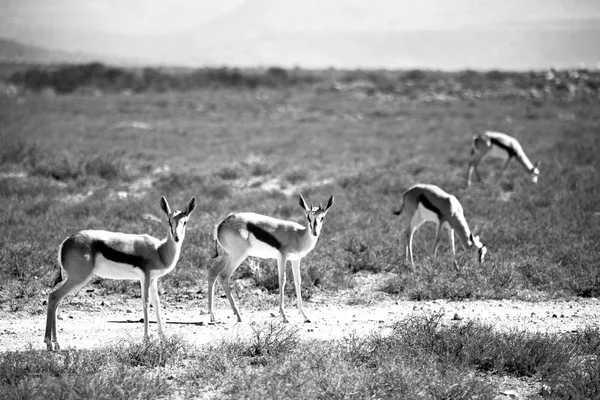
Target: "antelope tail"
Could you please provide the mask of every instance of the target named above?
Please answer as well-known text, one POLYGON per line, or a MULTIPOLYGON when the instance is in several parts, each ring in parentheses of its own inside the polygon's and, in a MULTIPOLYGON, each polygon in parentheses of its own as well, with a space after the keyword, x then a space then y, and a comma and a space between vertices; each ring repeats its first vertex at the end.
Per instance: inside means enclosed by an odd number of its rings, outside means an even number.
POLYGON ((54 281, 54 282, 52 286, 53 288, 57 286, 59 283, 63 281, 63 275, 62 268, 60 268, 57 276, 54 281))
POLYGON ((392 211, 393 213, 394 214, 398 216, 400 215, 403 209, 404 205, 403 203, 401 207, 398 211, 392 211))
POLYGON ((214 247, 214 251, 212 255, 211 256, 212 258, 216 258, 219 256, 218 247, 219 246, 218 241, 218 225, 215 225, 215 227, 213 233, 214 247))
POLYGON ((57 262, 58 268, 58 273, 54 281, 52 286, 53 288, 55 287, 64 280, 63 270, 62 265, 62 249, 64 242, 64 240, 60 245, 58 251, 58 255, 57 259, 58 263, 57 262))

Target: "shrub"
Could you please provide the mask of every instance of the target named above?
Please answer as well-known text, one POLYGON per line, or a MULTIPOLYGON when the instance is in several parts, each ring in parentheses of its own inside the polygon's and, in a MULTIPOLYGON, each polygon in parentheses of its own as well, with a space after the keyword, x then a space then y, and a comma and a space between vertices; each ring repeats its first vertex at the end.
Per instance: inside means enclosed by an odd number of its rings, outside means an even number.
POLYGON ((366 244, 356 237, 352 237, 344 247, 346 254, 344 262, 345 265, 351 272, 355 273, 361 271, 380 272, 382 264, 374 252, 370 245, 366 244))
POLYGON ((2 145, 0 147, 0 165, 9 164, 15 164, 22 165, 27 168, 28 168, 37 163, 42 154, 38 146, 22 138, 6 134, 0 134, 0 141, 2 145))
POLYGON ((123 364, 133 367, 141 366, 150 368, 159 367, 163 367, 175 360, 185 348, 185 344, 181 338, 177 336, 171 336, 160 340, 152 339, 141 342, 125 342, 120 345, 115 353, 117 360, 123 364))

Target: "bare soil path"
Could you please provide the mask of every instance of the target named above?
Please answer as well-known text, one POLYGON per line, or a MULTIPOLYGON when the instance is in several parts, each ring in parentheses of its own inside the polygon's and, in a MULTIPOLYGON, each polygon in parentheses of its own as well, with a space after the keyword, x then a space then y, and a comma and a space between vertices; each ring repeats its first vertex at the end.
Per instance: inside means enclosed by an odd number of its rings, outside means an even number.
MULTIPOLYGON (((600 301, 596 299, 577 299, 530 302, 517 300, 437 301, 417 301, 395 300, 379 293, 360 305, 348 305, 349 293, 332 296, 318 294, 305 303, 305 310, 312 322, 308 324, 302 323, 294 304, 288 304, 287 311, 291 327, 296 327, 301 338, 309 339, 337 340, 353 335, 363 336, 375 331, 384 334, 390 332, 394 323, 410 317, 441 314, 443 323, 453 324, 476 320, 500 330, 512 330, 551 333, 570 333, 589 327, 600 327, 600 301)), ((141 300, 120 295, 101 296, 85 293, 85 289, 81 293, 66 300, 59 313, 58 332, 62 349, 94 349, 142 338, 141 300)), ((259 300, 259 304, 273 304, 270 308, 258 307, 239 301, 244 323, 237 323, 226 299, 217 298, 215 312, 220 321, 216 324, 208 324, 209 318, 206 312, 206 299, 189 293, 187 301, 172 295, 169 302, 163 300, 162 313, 166 335, 178 335, 188 343, 200 346, 222 340, 235 340, 251 336, 257 328, 279 320, 273 295, 268 295, 269 301, 259 300)), ((44 349, 45 304, 15 312, 0 310, 0 352, 44 349)), ((517 398, 540 399, 541 383, 538 379, 490 375, 485 378, 494 381, 498 390, 498 399, 517 398)), ((157 336, 157 325, 151 322, 150 335, 157 336)))
MULTIPOLYGON (((448 324, 477 320, 501 330, 515 329, 535 332, 564 333, 580 330, 587 326, 600 326, 600 301, 596 299, 582 299, 529 302, 513 300, 450 301, 410 301, 383 299, 368 305, 346 305, 338 300, 316 295, 306 306, 305 311, 312 321, 309 325, 302 323, 293 304, 288 304, 287 313, 292 325, 297 327, 301 336, 307 339, 340 339, 352 334, 365 335, 375 330, 386 332, 396 322, 412 316, 442 314, 442 320, 448 324)), ((59 342, 65 348, 84 349, 102 347, 121 340, 143 336, 140 299, 122 299, 117 296, 110 296, 108 300, 96 298, 92 301, 79 296, 67 300, 61 308, 58 324, 59 342)), ((225 300, 219 298, 215 312, 220 323, 210 325, 204 299, 186 303, 163 304, 162 313, 166 334, 180 336, 190 343, 200 345, 251 333, 255 327, 278 320, 276 306, 269 309, 249 309, 240 304, 244 322, 236 323, 233 314, 225 300)), ((45 306, 41 305, 38 309, 15 312, 0 311, 0 352, 45 348, 43 340, 45 325, 45 306)), ((156 323, 151 323, 150 334, 156 335, 156 323)))

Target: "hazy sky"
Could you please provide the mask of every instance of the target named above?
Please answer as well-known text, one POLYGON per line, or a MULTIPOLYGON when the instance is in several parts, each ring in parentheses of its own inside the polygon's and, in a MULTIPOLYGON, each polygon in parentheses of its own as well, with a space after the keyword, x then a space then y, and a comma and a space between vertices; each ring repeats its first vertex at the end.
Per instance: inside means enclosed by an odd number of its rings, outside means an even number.
POLYGON ((544 68, 551 65, 578 65, 583 62, 595 64, 600 60, 600 0, 0 0, 0 36, 49 49, 84 54, 100 58, 145 63, 177 65, 271 65, 322 67, 412 67, 423 66, 439 68, 544 68))
POLYGON ((523 21, 541 19, 593 17, 600 18, 600 0, 0 0, 0 35, 18 37, 22 30, 51 29, 82 31, 103 31, 131 35, 178 33, 202 24, 236 10, 239 15, 259 20, 270 28, 284 30, 307 30, 440 29, 509 21, 523 21))
POLYGON ((223 14, 242 4, 246 0, 77 0, 0 0, 0 21, 9 29, 18 35, 18 30, 41 28, 49 28, 81 30, 95 30, 138 35, 174 33, 199 25, 223 14))

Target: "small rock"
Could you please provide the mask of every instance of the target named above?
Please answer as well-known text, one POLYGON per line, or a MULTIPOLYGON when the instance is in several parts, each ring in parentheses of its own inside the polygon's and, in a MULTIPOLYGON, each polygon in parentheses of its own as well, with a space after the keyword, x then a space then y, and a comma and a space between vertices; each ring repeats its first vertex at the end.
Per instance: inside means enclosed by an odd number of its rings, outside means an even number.
POLYGON ((557 318, 557 315, 556 314, 552 314, 552 318, 557 318))
POLYGON ((124 311, 127 313, 133 313, 133 310, 129 308, 128 308, 124 311))
POLYGON ((455 313, 452 319, 452 320, 456 320, 458 321, 464 319, 457 313, 455 313))

